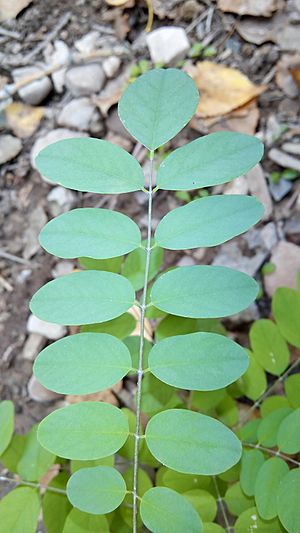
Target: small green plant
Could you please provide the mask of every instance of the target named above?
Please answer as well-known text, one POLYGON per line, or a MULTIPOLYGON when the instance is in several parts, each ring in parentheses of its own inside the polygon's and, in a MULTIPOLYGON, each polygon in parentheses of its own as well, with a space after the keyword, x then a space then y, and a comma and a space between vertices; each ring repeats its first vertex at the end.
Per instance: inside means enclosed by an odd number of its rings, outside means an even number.
MULTIPOLYGON (((155 533, 169 531, 171 514, 173 533, 201 532, 203 528, 201 518, 192 504, 193 496, 186 498, 158 479, 155 487, 144 480, 145 474, 139 467, 143 460, 157 467, 161 464, 174 475, 212 478, 217 490, 216 476, 234 467, 241 458, 242 446, 237 436, 216 418, 193 410, 195 394, 209 396, 229 386, 244 374, 248 366, 248 356, 243 348, 219 332, 215 319, 239 312, 254 300, 258 291, 257 283, 247 275, 225 267, 199 265, 175 268, 156 276, 157 268, 151 269, 151 258, 161 254, 161 248, 176 250, 216 246, 245 231, 260 219, 263 210, 256 198, 245 196, 205 196, 171 211, 161 220, 152 236, 152 203, 159 190, 186 191, 227 182, 251 169, 262 158, 263 148, 258 139, 237 133, 221 132, 202 137, 174 151, 160 164, 155 185, 153 177, 155 151, 179 132, 194 114, 198 103, 198 93, 192 79, 177 69, 156 69, 138 78, 124 93, 119 104, 119 115, 126 129, 149 150, 152 168, 148 190, 144 185, 143 172, 137 161, 122 149, 103 140, 88 138, 64 140, 48 146, 38 156, 36 162, 41 173, 51 181, 76 190, 104 194, 115 194, 143 191, 148 197, 147 232, 144 242, 137 224, 121 213, 103 209, 80 208, 61 215, 47 224, 41 233, 40 242, 47 251, 61 258, 80 258, 86 270, 61 277, 49 282, 33 296, 30 306, 33 313, 41 319, 60 324, 82 326, 82 331, 53 343, 42 351, 34 364, 34 372, 38 380, 49 389, 64 394, 87 394, 108 388, 130 373, 137 375, 136 414, 104 402, 86 401, 56 410, 41 422, 37 431, 37 444, 53 458, 58 456, 81 465, 68 480, 66 491, 73 508, 62 531, 73 533, 82 512, 102 518, 117 509, 131 530, 135 533, 144 526, 155 533), (144 340, 145 316, 158 316, 165 313, 181 320, 196 321, 196 330, 179 332, 173 322, 172 334, 162 338, 151 347, 144 340), (102 324, 122 319, 134 304, 141 308, 139 349, 100 329, 102 324), (132 461, 132 467, 126 476, 112 465, 111 458, 117 452, 132 461), (130 277, 135 260, 124 266, 131 254, 136 254, 136 261, 144 260, 143 281, 130 277), (188 402, 182 401, 175 389, 192 391, 188 402), (112 271, 108 261, 129 253, 122 265, 114 259, 112 271), (95 261, 106 261, 105 270, 95 269, 95 261), (141 422, 141 412, 150 416, 145 429, 141 422), (141 298, 135 294, 140 288, 141 298)), ((110 526, 113 531, 121 531, 114 518, 110 526)), ((107 531, 99 524, 98 531, 107 531)))

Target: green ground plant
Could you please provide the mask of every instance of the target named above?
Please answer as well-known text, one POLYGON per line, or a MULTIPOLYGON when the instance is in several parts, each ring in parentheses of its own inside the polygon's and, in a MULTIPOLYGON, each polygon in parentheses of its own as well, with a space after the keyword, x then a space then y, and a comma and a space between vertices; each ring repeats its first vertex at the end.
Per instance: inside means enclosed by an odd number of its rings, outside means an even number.
MULTIPOLYGON (((162 249, 177 250, 216 246, 245 231, 260 219, 263 210, 256 198, 244 196, 205 196, 172 211, 162 218, 152 236, 152 206, 158 190, 184 191, 224 183, 246 172, 260 160, 264 149, 255 137, 229 132, 216 133, 195 140, 169 154, 159 166, 155 184, 153 171, 155 151, 179 132, 194 114, 198 103, 198 94, 192 79, 177 69, 157 69, 142 76, 127 88, 119 103, 119 115, 126 129, 149 150, 152 170, 146 187, 141 166, 132 156, 120 148, 100 139, 68 139, 48 146, 37 156, 37 167, 48 180, 76 190, 105 194, 127 193, 142 190, 148 197, 147 232, 144 241, 136 223, 121 213, 103 209, 80 208, 61 215, 47 224, 41 233, 40 242, 47 251, 61 258, 78 258, 85 269, 49 282, 33 296, 30 307, 34 314, 44 320, 60 324, 81 326, 81 332, 55 342, 41 352, 33 367, 38 380, 49 389, 64 394, 88 394, 109 388, 128 374, 137 376, 136 410, 120 409, 108 403, 87 401, 58 409, 49 415, 25 437, 13 434, 13 408, 10 402, 1 403, 0 418, 4 420, 1 460, 7 469, 20 475, 23 484, 3 499, 0 506, 0 517, 8 531, 35 532, 40 506, 37 486, 50 466, 59 460, 61 471, 53 480, 43 499, 43 516, 48 533, 91 531, 136 532, 145 528, 156 533, 166 533, 172 527, 173 533, 222 531, 222 527, 212 523, 217 513, 217 499, 220 503, 226 529, 231 531, 222 498, 232 514, 240 515, 234 528, 238 532, 247 531, 255 519, 262 531, 282 530, 277 515, 288 532, 296 533, 297 509, 285 516, 287 507, 280 504, 266 511, 257 492, 252 493, 255 471, 262 479, 260 486, 275 486, 274 479, 285 487, 287 476, 291 475, 293 485, 298 484, 297 469, 287 472, 285 457, 274 457, 271 467, 266 468, 265 453, 276 454, 265 442, 256 441, 259 427, 246 425, 235 432, 230 429, 239 423, 236 401, 242 395, 254 401, 266 393, 266 371, 278 377, 289 364, 289 352, 285 339, 296 347, 300 339, 281 307, 300 297, 298 292, 274 298, 274 314, 279 326, 268 320, 255 322, 250 334, 252 352, 247 352, 227 336, 217 319, 239 312, 254 300, 258 292, 258 284, 247 275, 224 267, 197 265, 159 272, 163 257, 162 249), (160 318, 153 345, 144 339, 145 317, 160 318), (241 514, 230 509, 228 484, 240 479, 240 485, 234 484, 234 500, 249 499, 250 507, 243 501, 241 514), (134 305, 140 308, 140 338, 128 337, 134 325, 127 311, 134 305), (120 457, 128 461, 127 471, 119 462, 120 457), (243 454, 239 434, 246 448, 243 454), (259 474, 263 465, 267 473, 259 474), (256 503, 258 514, 252 508, 256 503)), ((279 453, 295 455, 299 440, 294 430, 299 422, 298 408, 289 407, 286 419, 279 421, 288 425, 278 438, 279 453)))

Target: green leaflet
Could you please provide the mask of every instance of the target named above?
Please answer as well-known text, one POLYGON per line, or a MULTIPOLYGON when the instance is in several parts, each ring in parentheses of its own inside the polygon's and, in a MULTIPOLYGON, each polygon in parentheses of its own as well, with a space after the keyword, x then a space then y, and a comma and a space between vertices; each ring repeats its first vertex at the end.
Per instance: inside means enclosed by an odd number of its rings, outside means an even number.
POLYGON ((114 468, 107 466, 98 466, 91 468, 84 468, 79 470, 74 474, 70 478, 67 485, 67 494, 69 499, 73 506, 84 512, 92 514, 105 514, 110 512, 117 508, 122 502, 126 493, 126 485, 124 480, 120 473, 114 468))
MULTIPOLYGON (((154 414, 166 408, 170 407, 169 403, 171 402, 176 394, 172 387, 163 383, 157 379, 153 374, 147 373, 144 377, 142 383, 142 388, 141 409, 143 413, 150 415, 154 414)), ((175 400, 178 400, 177 396, 175 400)), ((173 408, 174 404, 171 405, 173 408)))
POLYGON ((256 137, 234 132, 217 132, 199 138, 179 148, 172 153, 164 160, 159 168, 157 176, 157 183, 160 188, 166 190, 189 190, 225 183, 247 172, 255 165, 259 162, 263 154, 263 145, 256 137))
POLYGON ((72 138, 59 141, 49 145, 38 154, 35 163, 40 173, 50 181, 78 191, 100 193, 104 194, 132 192, 142 189, 144 184, 144 178, 142 170, 137 160, 123 149, 107 141, 93 138, 72 138))
POLYGON ((249 357, 249 366, 247 370, 243 376, 239 380, 238 384, 243 394, 247 397, 254 401, 262 395, 266 389, 267 385, 267 381, 265 373, 263 369, 257 362, 252 353, 248 351, 249 357))
POLYGON ((258 511, 256 507, 252 507, 242 513, 237 520, 234 526, 234 533, 248 533, 252 532, 263 533, 283 533, 283 531, 280 522, 276 519, 266 521, 259 517, 258 511))
POLYGON ((222 324, 218 320, 214 319, 197 319, 185 318, 172 315, 167 315, 158 325, 155 332, 157 342, 167 337, 173 336, 174 332, 178 335, 193 333, 200 331, 216 333, 223 335, 225 335, 226 331, 222 324))
POLYGON ((198 92, 192 79, 186 74, 176 69, 155 69, 138 78, 138 79, 126 89, 118 105, 119 116, 125 127, 135 138, 150 150, 154 150, 173 138, 188 122, 192 117, 196 110, 199 98, 198 92))
POLYGON ((46 388, 62 394, 80 395, 96 392, 111 387, 126 375, 132 366, 131 358, 128 348, 122 342, 112 335, 96 333, 79 333, 59 340, 42 350, 34 364, 34 373, 37 378, 46 388))
POLYGON ((271 412, 262 419, 258 428, 257 435, 258 442, 262 445, 266 447, 275 447, 277 443, 277 436, 278 430, 283 420, 291 413, 292 413, 292 409, 288 407, 283 407, 271 412))
POLYGON ((209 391, 223 388, 236 380, 246 371, 248 364, 248 358, 246 352, 237 344, 224 336, 211 333, 200 332, 184 335, 169 337, 154 345, 149 355, 148 364, 151 372, 162 381, 175 387, 190 390, 209 391))
POLYGON ((217 503, 214 497, 208 491, 201 489, 194 489, 183 493, 183 495, 193 506, 197 511, 201 519, 205 522, 210 522, 214 520, 216 516, 217 512, 217 503))
POLYGON ((67 517, 63 531, 63 533, 109 533, 110 530, 107 518, 103 516, 90 515, 77 509, 73 508, 67 517))
POLYGON ((129 313, 124 313, 124 314, 112 320, 103 322, 99 324, 88 324, 81 327, 81 332, 102 333, 113 335, 118 338, 122 340, 123 339, 132 333, 136 326, 136 321, 134 317, 129 313))
POLYGON ((208 523, 203 523, 203 533, 225 533, 225 529, 219 525, 215 523, 211 523, 207 522, 208 523))
POLYGON ((300 508, 299 504, 300 482, 300 469, 296 468, 287 473, 280 483, 277 495, 277 510, 279 518, 283 525, 289 533, 298 533, 300 525, 300 508))
POLYGON ((8 400, 0 402, 0 426, 1 430, 0 431, 0 456, 5 451, 9 444, 12 438, 14 429, 14 406, 12 402, 8 400))
POLYGON ((156 484, 165 486, 174 490, 180 493, 188 492, 188 491, 196 489, 207 489, 208 491, 211 484, 211 478, 207 476, 199 476, 188 474, 179 473, 174 470, 169 469, 165 467, 161 467, 162 470, 161 475, 161 479, 157 474, 156 484))
POLYGON ((278 376, 286 369, 289 363, 290 353, 286 342, 282 336, 277 326, 270 320, 262 319, 254 322, 250 329, 250 340, 254 356, 260 365, 271 374, 278 376))
POLYGON ((84 257, 79 257, 79 265, 88 270, 98 270, 107 271, 115 273, 120 273, 123 260, 123 256, 114 257, 109 259, 95 259, 84 257))
POLYGON ((151 304, 166 312, 176 315, 193 318, 211 318, 224 317, 236 313, 249 306, 256 296, 258 290, 256 282, 246 274, 231 269, 226 267, 201 265, 180 267, 162 274, 155 282, 151 291, 151 304))
MULTIPOLYGON (((261 403, 260 408, 260 412, 262 417, 265 417, 270 413, 279 409, 283 407, 289 407, 290 405, 286 397, 284 396, 279 395, 275 395, 267 398, 261 403)), ((286 379, 284 384, 285 386, 286 381, 286 379)))
MULTIPOLYGON (((53 492, 54 491, 46 490, 42 503, 43 517, 43 522, 48 533, 62 533, 65 525, 66 519, 72 507, 65 494, 53 492)), ((50 482, 49 487, 57 488, 63 490, 64 490, 68 479, 68 476, 66 472, 62 472, 50 482)))
POLYGON ((241 445, 238 439, 228 428, 218 421, 202 414, 181 409, 170 409, 157 414, 148 422, 145 435, 147 444, 152 454, 163 464, 179 472, 196 474, 211 475, 223 472, 238 462, 241 456, 241 445))
POLYGON ((255 502, 253 497, 246 496, 242 490, 239 481, 233 485, 229 486, 227 490, 225 495, 224 500, 229 511, 233 516, 238 516, 251 507, 253 507, 255 502))
MULTIPOLYGON (((142 289, 144 284, 145 270, 146 253, 145 249, 139 248, 129 254, 126 258, 122 266, 121 272, 131 283, 136 291, 142 289)), ((148 281, 151 281, 158 273, 163 261, 164 252, 161 248, 156 247, 151 251, 148 281)), ((143 246, 147 243, 143 242, 143 246)))
POLYGON ((262 204, 253 197, 240 195, 224 195, 222 196, 208 196, 193 201, 168 213, 160 222, 157 227, 155 234, 155 240, 158 245, 168 249, 176 250, 215 246, 225 242, 246 231, 261 218, 263 210, 262 204))
POLYGON ((277 495, 279 484, 282 479, 289 471, 288 465, 282 459, 275 457, 266 460, 258 472, 255 484, 255 494, 254 492, 256 506, 258 510, 260 517, 266 520, 274 519, 277 515, 277 495))
POLYGON ((1 456, 0 461, 10 472, 17 473, 18 464, 22 456, 26 443, 26 435, 14 434, 8 446, 5 451, 1 456))
POLYGON ((113 273, 100 271, 82 271, 63 276, 49 282, 38 290, 34 295, 30 303, 30 309, 38 318, 50 322, 67 325, 78 325, 102 322, 110 320, 117 317, 129 309, 134 302, 135 296, 134 289, 128 280, 122 276, 113 273))
POLYGON ((244 425, 238 429, 237 434, 241 440, 242 440, 248 443, 257 444, 258 440, 257 434, 261 421, 261 419, 257 418, 252 420, 251 420, 244 425))
POLYGON ((82 468, 86 468, 98 466, 114 466, 114 461, 115 457, 116 456, 112 455, 101 459, 93 460, 72 460, 70 464, 70 469, 72 474, 82 468))
POLYGON ((40 509, 40 500, 37 490, 27 487, 21 487, 13 490, 0 501, 0 515, 1 533, 35 533, 36 531, 40 509))
POLYGON ((289 376, 284 382, 284 387, 288 402, 293 408, 297 408, 300 407, 300 375, 299 373, 289 376))
MULTIPOLYGON (((133 524, 132 499, 132 495, 131 493, 133 485, 133 468, 129 467, 123 474, 126 485, 128 492, 119 510, 120 513, 126 523, 132 530, 133 524)), ((143 469, 140 468, 138 469, 137 478, 138 494, 141 499, 146 491, 152 488, 153 484, 149 476, 143 469)), ((138 521, 141 521, 138 516, 138 521)))
POLYGON ((259 450, 244 450, 242 455, 241 468, 240 481, 241 487, 244 493, 248 496, 253 496, 255 491, 255 484, 258 472, 263 464, 265 459, 263 453, 259 450))
POLYGON ((170 489, 163 487, 156 487, 148 490, 143 496, 140 507, 140 512, 143 522, 149 530, 155 533, 170 533, 170 526, 173 533, 182 533, 185 531, 191 533, 201 533, 203 529, 201 520, 191 503, 186 500, 183 496, 170 489))
POLYGON ((23 480, 30 481, 39 481, 54 463, 56 456, 43 448, 37 440, 37 426, 33 426, 26 437, 25 447, 17 466, 18 473, 23 480))
POLYGON ((53 219, 45 225, 40 234, 39 240, 42 247, 51 254, 63 258, 72 258, 83 257, 98 259, 106 259, 125 254, 137 248, 141 245, 141 235, 138 226, 128 217, 124 214, 106 209, 88 208, 78 208, 65 213, 53 219))
POLYGON ((121 410, 110 404, 102 402, 82 402, 54 411, 41 422, 38 429, 38 439, 42 446, 48 450, 64 458, 82 460, 93 460, 108 456, 118 451, 125 442, 128 436, 129 431, 127 418, 121 410))
POLYGON ((300 292, 289 288, 278 288, 275 293, 272 300, 272 309, 273 315, 283 336, 288 342, 297 347, 300 348, 300 330, 299 326, 300 306, 300 292))
POLYGON ((279 427, 277 438, 277 444, 279 449, 283 452, 289 454, 294 454, 300 452, 300 407, 284 418, 279 427))

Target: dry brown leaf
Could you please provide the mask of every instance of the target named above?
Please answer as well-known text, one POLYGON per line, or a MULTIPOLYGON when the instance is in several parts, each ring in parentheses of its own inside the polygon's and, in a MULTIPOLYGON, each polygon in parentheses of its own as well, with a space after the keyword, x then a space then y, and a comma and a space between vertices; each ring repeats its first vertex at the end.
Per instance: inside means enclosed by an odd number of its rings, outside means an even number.
POLYGON ((280 60, 276 66, 276 82, 278 86, 282 89, 285 94, 291 98, 295 98, 299 93, 300 77, 300 54, 292 55, 287 54, 283 54, 280 60), (297 71, 298 73, 298 85, 297 82, 297 71))
POLYGON ((202 119, 198 118, 193 118, 190 124, 192 128, 202 133, 212 133, 218 131, 231 131, 253 135, 255 134, 259 118, 259 112, 258 107, 255 101, 252 101, 237 109, 228 115, 215 118, 202 119))
POLYGON ((14 18, 26 7, 33 1, 31 0, 0 0, 0 22, 1 22, 14 18))
POLYGON ((296 83, 297 83, 298 87, 300 87, 300 64, 297 65, 297 66, 290 68, 290 71, 293 78, 296 83))
POLYGON ((91 401, 96 402, 100 401, 110 403, 117 406, 119 405, 117 398, 113 392, 118 393, 122 388, 123 381, 120 381, 112 387, 95 393, 83 395, 70 395, 66 396, 66 403, 72 404, 79 403, 83 401, 91 401))
POLYGON ((263 92, 267 88, 264 86, 256 86, 243 74, 238 70, 208 61, 197 62, 196 67, 188 69, 195 82, 200 93, 200 100, 196 115, 203 118, 222 116, 244 105, 255 98, 263 92))
POLYGON ((131 65, 117 78, 109 81, 106 85, 105 90, 101 91, 100 95, 93 98, 93 103, 98 106, 100 110, 102 115, 106 117, 110 108, 118 102, 122 94, 128 83, 130 75, 131 65))
POLYGON ((35 107, 18 102, 12 102, 5 110, 6 118, 8 125, 18 137, 22 138, 26 138, 31 136, 35 132, 39 125, 44 115, 44 107, 35 107))
POLYGON ((272 16, 273 12, 277 10, 282 4, 282 0, 218 0, 217 7, 221 10, 225 12, 229 12, 234 13, 240 15, 263 16, 268 17, 272 16))

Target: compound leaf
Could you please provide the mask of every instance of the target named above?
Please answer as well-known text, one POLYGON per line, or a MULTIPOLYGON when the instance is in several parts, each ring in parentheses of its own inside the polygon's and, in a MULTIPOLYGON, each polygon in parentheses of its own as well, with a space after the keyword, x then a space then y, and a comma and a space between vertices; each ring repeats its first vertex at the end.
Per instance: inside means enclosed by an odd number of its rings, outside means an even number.
POLYGON ((59 340, 42 350, 34 364, 34 373, 37 378, 46 388, 62 394, 78 395, 93 393, 111 387, 126 375, 132 366, 130 353, 126 345, 112 335, 92 333, 79 333, 59 340))
POLYGON ((279 518, 283 525, 289 533, 299 533, 300 517, 299 495, 300 491, 300 469, 298 468, 290 471, 286 475, 281 481, 277 493, 277 510, 279 518))
POLYGON ((122 476, 115 468, 107 466, 96 466, 98 467, 84 468, 79 470, 70 477, 67 486, 67 494, 69 499, 73 506, 84 512, 92 514, 105 514, 111 512, 119 506, 125 498, 126 490, 126 485, 122 476))
POLYGON ((155 533, 169 533, 170 529, 170 520, 172 516, 172 533, 181 533, 184 531, 191 533, 201 533, 203 529, 202 523, 200 518, 192 504, 181 495, 170 489, 165 487, 155 487, 148 490, 141 499, 140 512, 143 522, 148 529, 155 533))
POLYGON ((155 415, 148 423, 145 434, 147 444, 152 454, 163 464, 179 472, 195 474, 211 475, 223 472, 238 462, 241 456, 241 444, 235 435, 225 426, 217 420, 202 414, 181 409, 170 409, 155 415))
POLYGON ((258 290, 256 282, 246 274, 231 269, 226 267, 199 265, 180 267, 162 274, 155 282, 151 291, 151 304, 166 312, 176 315, 193 318, 211 318, 224 317, 238 312, 247 307, 256 297, 258 290))
POLYGON ((108 521, 106 517, 102 516, 90 515, 77 509, 73 508, 69 514, 66 520, 64 528, 62 533, 109 533, 110 531, 108 521))
POLYGON ((102 402, 83 402, 75 404, 56 410, 46 417, 40 424, 38 430, 38 439, 42 446, 48 450, 64 458, 82 460, 93 460, 109 456, 119 450, 125 442, 129 432, 127 416, 118 408, 110 404, 102 402))
POLYGON ((49 282, 38 290, 34 295, 31 301, 30 306, 31 311, 40 319, 50 322, 67 325, 78 325, 95 323, 108 321, 120 315, 129 309, 133 304, 135 297, 134 289, 128 280, 120 275, 108 272, 87 270, 63 276, 49 282))
POLYGON ((189 249, 201 247, 210 247, 223 243, 247 230, 261 218, 263 210, 262 205, 254 197, 238 195, 225 195, 221 196, 209 196, 195 200, 168 213, 160 222, 157 227, 155 234, 155 241, 161 247, 174 250, 189 249))
POLYGON ((188 122, 196 111, 199 98, 198 92, 192 79, 186 74, 176 69, 154 69, 139 78, 126 89, 119 103, 118 110, 121 121, 127 130, 140 142, 150 150, 154 150, 173 138, 188 122))
POLYGON ((8 493, 0 502, 0 513, 1 533, 35 533, 36 531, 40 509, 40 500, 37 490, 27 487, 20 487, 8 493))
POLYGON ((258 472, 255 484, 255 494, 254 492, 256 506, 262 519, 269 520, 275 518, 277 515, 277 502, 276 500, 279 484, 283 477, 288 473, 289 469, 285 461, 276 457, 274 457, 267 460, 262 466, 258 472))
POLYGON ((136 191, 142 189, 144 184, 144 178, 142 170, 137 160, 123 149, 107 141, 94 138, 73 138, 62 140, 49 145, 38 154, 35 163, 40 173, 50 181, 78 191, 108 194, 116 194, 136 191))
POLYGON ((166 190, 189 190, 225 183, 247 172, 255 165, 259 162, 263 154, 263 144, 255 137, 235 132, 216 132, 197 139, 179 148, 169 155, 162 163, 159 168, 157 175, 157 183, 160 188, 166 190))
POLYGON ((141 245, 141 235, 138 226, 128 217, 121 213, 106 209, 88 208, 78 208, 62 214, 48 222, 41 232, 39 238, 41 246, 48 252, 61 258, 73 258, 82 257, 98 259, 106 259, 111 258, 125 254, 137 248, 141 245))
POLYGON ((6 400, 1 402, 0 403, 0 456, 5 451, 9 444, 12 438, 14 429, 14 405, 10 400, 6 400))
POLYGON ((221 335, 210 333, 199 332, 185 335, 179 335, 167 338, 154 345, 149 355, 148 364, 151 372, 162 381, 175 387, 190 390, 209 391, 223 388, 236 380, 246 371, 248 364, 248 358, 245 350, 233 341, 221 335))
POLYGON ((270 320, 266 319, 262 319, 254 322, 250 329, 250 340, 254 356, 259 364, 267 371, 272 374, 278 376, 287 368, 290 356, 289 350, 286 342, 282 336, 278 327, 270 320))

